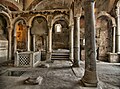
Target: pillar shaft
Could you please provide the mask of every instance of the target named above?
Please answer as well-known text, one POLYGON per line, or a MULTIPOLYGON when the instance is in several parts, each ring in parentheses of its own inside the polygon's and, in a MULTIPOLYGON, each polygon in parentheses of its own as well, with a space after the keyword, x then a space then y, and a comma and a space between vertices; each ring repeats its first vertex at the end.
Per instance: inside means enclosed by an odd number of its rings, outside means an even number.
POLYGON ((35 51, 35 47, 36 49, 35 44, 36 35, 33 34, 33 51, 35 51))
POLYGON ((27 31, 28 29, 27 33, 28 31, 27 38, 28 38, 27 45, 27 51, 30 51, 30 27, 28 27, 27 31))
POLYGON ((86 0, 84 6, 85 4, 84 8, 85 12, 85 72, 83 77, 81 81, 82 81, 82 82, 85 86, 94 87, 92 86, 96 87, 97 85, 98 80, 97 82, 96 66, 96 48, 95 33, 95 22, 94 7, 94 0, 86 0))
POLYGON ((74 44, 74 40, 73 38, 74 30, 74 26, 70 26, 70 60, 73 61, 74 57, 74 46, 73 48, 74 44))
POLYGON ((79 67, 80 65, 80 17, 74 17, 74 66, 79 67))
POLYGON ((50 27, 48 35, 48 51, 51 52, 52 52, 52 27, 50 27))
POLYGON ((12 40, 12 27, 11 27, 7 29, 9 30, 9 35, 8 48, 8 58, 9 56, 8 60, 11 60, 12 54, 11 55, 12 51, 11 50, 12 46, 11 48, 12 42, 11 44, 12 40))
POLYGON ((114 26, 113 29, 113 48, 112 52, 115 53, 115 38, 116 26, 114 26))
POLYGON ((117 52, 120 53, 120 6, 118 7, 117 8, 117 52))
POLYGON ((52 27, 50 25, 49 29, 48 38, 48 46, 46 58, 47 61, 51 61, 52 49, 52 27))
POLYGON ((69 35, 69 39, 70 41, 69 40, 70 46, 69 44, 70 49, 70 53, 69 58, 71 61, 74 61, 74 3, 72 3, 70 11, 70 17, 69 24, 70 28, 69 35))
POLYGON ((14 53, 16 53, 17 49, 17 45, 16 34, 16 28, 14 28, 14 53))

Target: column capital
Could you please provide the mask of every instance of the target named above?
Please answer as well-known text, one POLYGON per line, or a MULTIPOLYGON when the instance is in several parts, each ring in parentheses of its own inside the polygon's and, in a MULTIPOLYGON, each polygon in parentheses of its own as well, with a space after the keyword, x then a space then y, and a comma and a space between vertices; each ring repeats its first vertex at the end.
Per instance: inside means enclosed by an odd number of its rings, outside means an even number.
POLYGON ((73 18, 77 18, 75 19, 80 20, 80 16, 76 16, 73 18))
POLYGON ((114 25, 113 23, 112 27, 116 27, 115 23, 114 25))
POLYGON ((31 28, 31 26, 26 26, 27 28, 31 28))
POLYGON ((120 7, 120 0, 118 1, 116 6, 119 7, 120 7))
POLYGON ((119 17, 120 17, 120 7, 117 7, 116 12, 116 16, 119 17))
POLYGON ((48 27, 49 31, 50 29, 51 31, 53 26, 49 25, 48 27))

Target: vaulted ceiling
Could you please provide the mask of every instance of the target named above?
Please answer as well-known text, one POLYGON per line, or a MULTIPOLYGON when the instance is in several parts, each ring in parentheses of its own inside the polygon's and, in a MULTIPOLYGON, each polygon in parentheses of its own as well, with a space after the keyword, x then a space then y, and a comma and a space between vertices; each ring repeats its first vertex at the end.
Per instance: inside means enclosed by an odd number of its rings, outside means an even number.
MULTIPOLYGON (((11 10, 23 10, 23 8, 26 10, 38 10, 53 9, 69 9, 73 1, 75 2, 75 3, 74 7, 79 9, 81 6, 84 7, 84 0, 20 0, 20 3, 19 4, 14 2, 16 1, 14 0, 0 0, 0 3, 4 5, 10 9, 11 10), (23 6, 20 5, 22 4, 23 6)), ((101 11, 105 11, 110 12, 114 9, 116 5, 119 0, 95 0, 95 7, 98 12, 101 11)))
MULTIPOLYGON (((36 9, 36 10, 43 9, 58 9, 63 8, 67 9, 70 8, 72 1, 75 1, 75 6, 76 8, 80 8, 80 7, 82 3, 81 2, 85 1, 83 0, 33 0, 33 2, 31 2, 31 3, 27 9, 27 10, 36 9)), ((119 0, 95 0, 95 8, 98 8, 98 11, 104 11, 102 10, 109 12, 114 8, 116 4, 119 0)))

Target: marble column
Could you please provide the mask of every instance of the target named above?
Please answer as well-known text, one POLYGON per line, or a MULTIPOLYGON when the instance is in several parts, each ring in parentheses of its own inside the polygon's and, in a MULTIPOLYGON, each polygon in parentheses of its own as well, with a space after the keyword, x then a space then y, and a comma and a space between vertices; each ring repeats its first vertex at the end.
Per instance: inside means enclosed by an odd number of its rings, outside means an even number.
POLYGON ((47 51, 46 60, 51 60, 52 50, 52 26, 49 27, 48 38, 48 50, 47 51))
POLYGON ((28 38, 27 43, 27 51, 30 51, 30 28, 32 27, 28 26, 27 29, 28 34, 27 35, 27 40, 28 38))
POLYGON ((31 35, 33 36, 33 51, 35 51, 35 47, 36 49, 35 44, 36 35, 35 34, 31 35))
POLYGON ((80 65, 80 17, 74 17, 74 62, 73 66, 75 67, 79 67, 80 65))
POLYGON ((116 30, 116 26, 113 26, 113 48, 112 53, 115 53, 115 36, 116 30))
POLYGON ((117 8, 117 12, 116 10, 117 14, 117 53, 120 53, 120 5, 118 3, 117 8))
POLYGON ((95 32, 96 34, 95 29, 95 22, 94 7, 94 0, 85 0, 84 3, 85 19, 85 71, 84 75, 81 80, 81 82, 82 82, 84 86, 89 87, 97 87, 98 80, 97 80, 96 65, 96 45, 95 32))
POLYGON ((8 26, 8 32, 9 36, 8 41, 8 60, 11 60, 12 56, 11 52, 12 54, 12 29, 13 29, 11 25, 9 28, 8 26))

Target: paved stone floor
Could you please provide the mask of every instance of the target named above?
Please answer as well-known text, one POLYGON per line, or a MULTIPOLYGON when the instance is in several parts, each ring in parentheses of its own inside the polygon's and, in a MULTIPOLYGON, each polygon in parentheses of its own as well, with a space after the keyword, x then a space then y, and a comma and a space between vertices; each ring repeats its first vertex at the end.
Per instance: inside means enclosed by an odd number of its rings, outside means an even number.
POLYGON ((112 63, 97 62, 97 69, 99 81, 99 86, 96 88, 88 88, 80 86, 79 81, 83 75, 84 73, 84 62, 81 62, 81 68, 73 68, 71 67, 72 63, 68 61, 54 61, 54 63, 49 63, 49 68, 25 68, 5 67, 1 66, 0 71, 1 74, 0 79, 0 89, 120 89, 120 63, 114 64, 115 63, 110 64, 112 63), (41 76, 43 79, 40 85, 28 85, 23 83, 23 81, 29 77, 34 78, 39 77, 37 76, 41 76), (21 74, 22 75, 16 76, 11 76, 5 75, 6 72, 11 70, 18 71, 26 71, 21 74))

